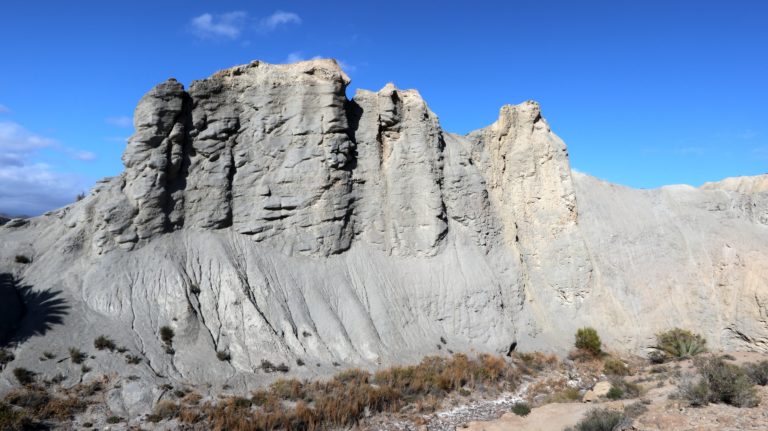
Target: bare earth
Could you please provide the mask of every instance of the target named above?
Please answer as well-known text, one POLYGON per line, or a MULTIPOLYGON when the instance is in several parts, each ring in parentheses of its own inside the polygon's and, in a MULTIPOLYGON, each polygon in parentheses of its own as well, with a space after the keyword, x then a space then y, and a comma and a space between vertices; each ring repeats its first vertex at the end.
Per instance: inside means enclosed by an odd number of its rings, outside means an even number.
MULTIPOLYGON (((648 410, 634 421, 632 430, 645 431, 719 431, 768 430, 768 387, 756 386, 761 402, 759 406, 752 408, 739 408, 723 404, 713 404, 700 408, 689 407, 684 401, 669 398, 677 390, 675 377, 663 380, 661 385, 656 381, 647 381, 642 383, 648 390, 641 398, 648 410)), ((587 403, 554 403, 534 408, 528 416, 521 417, 509 412, 496 420, 471 422, 466 429, 473 431, 543 431, 562 430, 567 427, 575 425, 592 408, 601 407, 622 410, 624 406, 640 400, 624 400, 591 404, 587 403)), ((737 352, 731 354, 735 359, 730 362, 740 365, 749 362, 757 362, 766 359, 766 355, 752 352, 737 352)), ((670 365, 684 374, 692 371, 692 360, 670 365)), ((642 380, 651 376, 650 365, 629 380, 642 380)))

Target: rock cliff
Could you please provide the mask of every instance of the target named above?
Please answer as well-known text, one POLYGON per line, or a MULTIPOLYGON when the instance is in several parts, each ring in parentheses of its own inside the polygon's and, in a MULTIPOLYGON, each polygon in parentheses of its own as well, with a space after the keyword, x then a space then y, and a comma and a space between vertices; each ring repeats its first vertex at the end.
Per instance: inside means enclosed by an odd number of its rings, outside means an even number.
MULTIPOLYGON (((349 79, 333 60, 315 60, 288 65, 254 63, 225 70, 185 87, 171 78, 142 97, 134 116, 135 131, 123 155, 124 173, 101 181, 85 199, 49 214, 0 228, 0 296, 27 304, 19 314, 3 313, 4 337, 20 363, 34 363, 41 373, 63 373, 71 380, 80 376, 64 364, 38 362, 41 352, 77 347, 92 350, 93 338, 105 334, 143 359, 142 365, 128 366, 121 358, 98 353, 92 372, 130 372, 141 377, 110 396, 112 409, 130 412, 153 401, 145 382, 169 379, 193 384, 230 385, 243 388, 270 377, 261 368, 263 361, 288 364, 297 375, 325 374, 340 365, 374 366, 450 351, 569 350, 575 329, 586 324, 597 328, 610 350, 642 352, 657 331, 678 325, 702 332, 714 348, 768 351, 768 199, 765 178, 730 180, 700 188, 676 186, 636 191, 571 171, 565 144, 551 131, 536 102, 503 106, 495 123, 464 136, 445 132, 418 92, 387 85, 378 92, 360 91, 349 101, 344 93, 349 79), (159 337, 162 325, 174 328, 173 351, 159 337), (217 352, 229 353, 231 361, 218 361, 217 352), (31 263, 16 262, 15 256, 26 256, 31 263)), ((0 384, 10 384, 4 372, 0 384)))

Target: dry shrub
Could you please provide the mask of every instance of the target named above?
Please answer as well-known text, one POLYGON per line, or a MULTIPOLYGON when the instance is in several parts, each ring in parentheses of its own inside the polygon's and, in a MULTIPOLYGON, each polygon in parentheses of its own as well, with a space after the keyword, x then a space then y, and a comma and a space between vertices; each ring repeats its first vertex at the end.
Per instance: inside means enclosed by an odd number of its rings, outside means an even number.
POLYGON ((202 400, 202 396, 198 393, 193 391, 186 393, 181 400, 182 403, 190 405, 198 405, 201 400, 202 400))
POLYGON ((604 373, 608 375, 619 376, 627 376, 632 374, 629 368, 624 362, 619 359, 610 357, 605 360, 604 365, 604 373))
POLYGON ((24 416, 38 420, 48 420, 53 419, 61 421, 69 420, 76 414, 85 410, 88 404, 82 398, 70 395, 59 397, 53 396, 43 389, 39 387, 28 387, 26 388, 13 390, 7 394, 3 400, 3 404, 11 405, 19 407, 22 411, 24 416))
POLYGON ((533 352, 529 353, 518 353, 515 357, 518 363, 518 364, 525 374, 533 373, 555 368, 558 365, 559 361, 556 355, 552 354, 546 354, 539 352, 533 352))
POLYGON ((179 405, 172 401, 168 400, 162 400, 156 404, 153 410, 152 414, 161 420, 166 420, 175 418, 179 414, 180 410, 179 405))
POLYGON ((25 411, 15 409, 11 406, 5 403, 0 402, 0 429, 5 430, 18 430, 35 429, 36 423, 28 415, 25 411))
POLYGON ((393 367, 379 371, 373 377, 369 372, 358 369, 345 370, 327 381, 304 382, 294 379, 278 379, 267 388, 254 391, 250 400, 230 396, 216 403, 208 402, 198 406, 183 405, 178 414, 181 423, 203 423, 209 429, 238 431, 255 430, 312 430, 339 427, 354 427, 365 414, 397 411, 406 403, 412 403, 420 412, 431 412, 439 408, 446 393, 459 390, 466 386, 504 387, 517 384, 521 378, 516 365, 491 355, 481 355, 473 360, 460 353, 451 357, 427 357, 418 365, 393 367))
POLYGON ((547 402, 554 403, 568 403, 580 400, 581 396, 579 389, 570 387, 566 387, 553 393, 547 400, 547 402))
POLYGON ((293 401, 301 399, 305 396, 305 392, 303 388, 303 384, 297 379, 278 379, 269 386, 269 391, 280 399, 293 401))

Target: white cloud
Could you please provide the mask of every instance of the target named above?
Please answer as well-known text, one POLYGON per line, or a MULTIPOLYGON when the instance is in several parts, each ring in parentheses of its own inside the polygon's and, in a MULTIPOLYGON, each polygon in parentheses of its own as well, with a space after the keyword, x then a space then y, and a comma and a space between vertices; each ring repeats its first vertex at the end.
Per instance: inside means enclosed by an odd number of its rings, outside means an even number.
POLYGON ((53 147, 57 145, 56 141, 33 134, 29 132, 20 125, 14 122, 8 121, 2 121, 0 124, 0 152, 7 154, 28 153, 46 147, 53 147))
POLYGON ((127 128, 132 126, 133 124, 132 118, 128 116, 114 116, 110 117, 107 117, 105 120, 106 123, 114 126, 127 128))
POLYGON ((68 150, 67 153, 74 159, 82 161, 91 161, 96 159, 96 154, 92 152, 88 151, 72 150, 68 150))
POLYGON ((128 136, 108 136, 110 137, 105 137, 104 140, 110 142, 115 142, 117 143, 126 144, 129 138, 128 136))
POLYGON ((340 67, 346 72, 354 72, 358 69, 357 68, 356 66, 341 60, 336 59, 338 60, 336 60, 340 67))
POLYGON ((205 13, 192 19, 191 24, 192 31, 199 37, 204 38, 222 38, 237 39, 241 33, 247 16, 246 12, 238 11, 214 15, 209 13, 205 13))
POLYGON ((323 57, 317 56, 313 56, 315 57, 308 58, 304 55, 302 51, 296 51, 288 54, 285 61, 287 63, 294 63, 304 61, 309 59, 313 60, 322 58, 323 57))
POLYGON ((74 149, 62 145, 55 140, 37 135, 27 130, 18 123, 0 120, 0 212, 15 215, 36 215, 72 202, 75 196, 84 189, 84 181, 76 175, 57 172, 50 165, 31 161, 35 154, 42 150, 53 150, 78 160, 92 160, 97 156, 93 153, 74 149))
POLYGON ((264 31, 273 31, 278 27, 285 24, 296 24, 298 25, 302 23, 301 17, 295 13, 278 10, 271 15, 261 20, 259 24, 260 29, 264 31))
POLYGON ((0 213, 12 215, 37 215, 50 210, 64 206, 74 201, 76 195, 84 189, 83 181, 75 175, 57 173, 48 165, 41 163, 26 165, 0 165, 0 213))
POLYGON ((11 111, 7 106, 0 104, 0 114, 6 114, 11 112, 11 111))

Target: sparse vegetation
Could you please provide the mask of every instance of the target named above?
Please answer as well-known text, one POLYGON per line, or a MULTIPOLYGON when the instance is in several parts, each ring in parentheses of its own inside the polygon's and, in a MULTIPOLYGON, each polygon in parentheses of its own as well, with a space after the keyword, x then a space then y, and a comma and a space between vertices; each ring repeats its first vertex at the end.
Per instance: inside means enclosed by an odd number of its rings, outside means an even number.
POLYGON ((732 364, 725 363, 722 358, 712 357, 696 360, 695 364, 701 376, 698 381, 684 381, 680 386, 679 395, 688 400, 692 406, 704 406, 710 402, 727 404, 739 407, 753 407, 759 404, 759 400, 753 382, 742 367, 732 364))
POLYGON ((631 370, 622 360, 610 357, 605 360, 604 365, 604 374, 611 376, 626 376, 631 375, 631 370))
POLYGON ((303 366, 305 365, 305 361, 300 358, 297 358, 296 360, 297 366, 303 366))
POLYGON ((706 352, 706 341, 703 337, 688 330, 675 328, 656 335, 656 344, 653 348, 657 353, 648 356, 652 363, 660 363, 670 359, 683 359, 690 358, 702 353, 706 352))
POLYGON ((756 384, 762 386, 768 385, 768 361, 765 360, 758 363, 751 363, 745 364, 744 369, 751 380, 756 384))
POLYGON ((72 363, 77 364, 82 364, 86 358, 86 355, 80 350, 74 347, 73 347, 69 349, 70 359, 72 363))
POLYGON ((224 351, 219 351, 218 350, 217 355, 218 360, 223 361, 229 362, 231 360, 231 356, 228 352, 224 351))
MULTIPOLYGON (((417 412, 430 412, 440 408, 443 397, 449 393, 478 388, 514 389, 519 382, 521 361, 514 361, 490 355, 480 355, 473 359, 460 354, 449 357, 427 357, 418 365, 397 367, 380 370, 374 374, 358 369, 344 370, 328 381, 303 382, 296 379, 279 379, 267 388, 254 391, 251 398, 230 397, 217 402, 208 402, 194 406, 182 400, 176 417, 182 424, 201 423, 212 429, 255 430, 298 429, 304 430, 354 426, 364 415, 382 412, 396 412, 408 404, 417 412)), ((264 359, 262 369, 275 371, 281 368, 264 359)), ((515 408, 522 414, 526 406, 522 405, 515 408)), ((155 420, 162 416, 155 412, 155 420)))
POLYGON ((161 341, 168 346, 172 345, 175 334, 174 330, 168 326, 163 326, 159 329, 159 333, 161 341))
POLYGON ((614 400, 618 400, 623 398, 624 394, 623 390, 620 388, 616 386, 611 386, 606 396, 609 399, 614 400))
POLYGON ((31 263, 31 259, 24 255, 16 255, 14 259, 15 262, 21 264, 27 264, 31 263))
POLYGON ((290 371, 290 367, 283 363, 278 365, 274 365, 273 363, 265 359, 261 361, 261 365, 260 367, 264 372, 268 373, 277 372, 286 373, 290 371))
POLYGON ((51 420, 64 421, 71 420, 74 415, 85 410, 88 403, 82 399, 88 394, 81 393, 81 388, 87 385, 78 385, 73 388, 64 391, 64 396, 55 396, 50 394, 44 389, 38 386, 31 385, 24 388, 11 390, 0 403, 0 430, 49 429, 44 423, 51 420))
POLYGON ((530 406, 526 403, 522 402, 518 403, 517 403, 512 407, 511 411, 515 414, 519 416, 526 416, 530 414, 531 410, 530 406))
POLYGON ((568 387, 561 390, 557 391, 552 394, 547 398, 547 402, 552 403, 567 403, 577 401, 581 399, 581 395, 579 389, 570 387, 568 387))
POLYGON ((625 416, 629 418, 636 418, 648 411, 648 407, 642 402, 635 402, 625 406, 624 411, 625 416))
POLYGON ((142 358, 139 356, 131 354, 129 354, 125 356, 126 362, 128 364, 134 365, 139 364, 142 362, 142 358))
POLYGON ((553 355, 546 355, 540 352, 534 352, 530 353, 520 353, 515 356, 522 362, 525 372, 532 372, 530 371, 539 372, 554 367, 558 362, 557 356, 553 355))
POLYGON ((13 368, 13 374, 16 379, 20 385, 24 386, 31 385, 35 380, 36 374, 28 369, 22 368, 13 368))
POLYGON ((172 401, 168 400, 162 400, 156 404, 149 418, 151 422, 159 422, 162 420, 169 420, 174 418, 178 415, 180 408, 178 404, 172 401))
POLYGON ((111 416, 106 419, 106 423, 111 424, 117 424, 122 422, 125 420, 121 417, 117 416, 112 415, 114 416, 111 416))
POLYGON ((585 327, 577 330, 575 337, 575 347, 589 352, 595 356, 600 355, 602 346, 600 338, 596 330, 590 327, 585 327))
POLYGON ((567 428, 566 431, 612 431, 623 422, 627 419, 622 412, 601 408, 590 410, 587 414, 576 426, 567 428))
POLYGON ((641 387, 638 383, 629 382, 621 378, 614 378, 610 381, 612 385, 606 397, 613 400, 620 399, 630 399, 639 397, 643 392, 641 387))
POLYGON ((24 411, 16 410, 11 406, 4 402, 0 402, 0 429, 5 430, 21 430, 34 429, 34 423, 30 417, 24 411))
POLYGON ((103 335, 98 337, 94 341, 94 347, 98 350, 105 350, 114 351, 116 348, 115 342, 106 336, 103 335))

